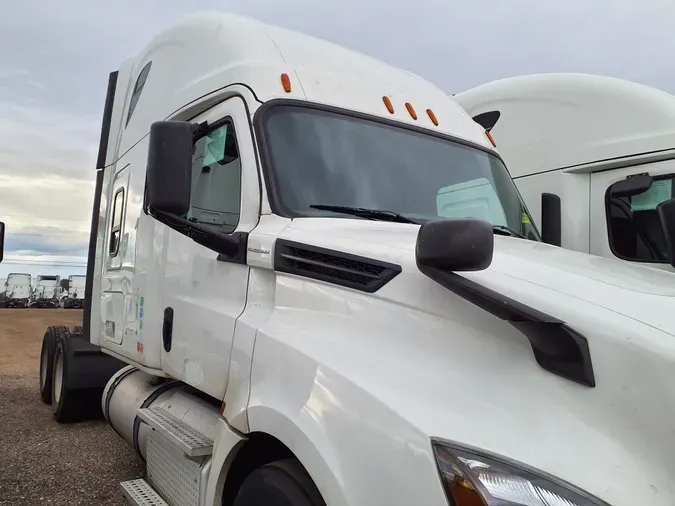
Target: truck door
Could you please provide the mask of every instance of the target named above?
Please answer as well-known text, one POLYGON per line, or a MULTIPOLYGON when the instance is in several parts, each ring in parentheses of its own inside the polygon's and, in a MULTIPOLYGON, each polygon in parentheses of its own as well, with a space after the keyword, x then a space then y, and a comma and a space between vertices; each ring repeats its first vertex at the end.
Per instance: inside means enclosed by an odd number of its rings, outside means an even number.
POLYGON ((591 254, 619 259, 669 271, 674 271, 670 264, 656 209, 657 204, 675 197, 675 160, 664 161, 594 173, 591 176, 591 232, 590 236, 591 254), (610 191, 616 184, 630 176, 649 173, 655 180, 650 188, 635 195, 617 197, 610 191))
POLYGON ((106 342, 121 346, 123 342, 126 316, 125 303, 130 294, 131 273, 122 268, 124 258, 127 253, 127 243, 124 239, 124 217, 126 209, 128 181, 129 177, 129 166, 125 165, 115 174, 107 196, 109 200, 106 236, 107 249, 104 253, 105 257, 101 301, 101 310, 104 330, 103 335, 106 342))
MULTIPOLYGON (((162 334, 162 369, 167 373, 217 398, 225 396, 235 324, 246 304, 249 270, 244 259, 232 261, 193 241, 183 232, 169 228, 168 241, 164 244, 166 260, 162 290, 163 325, 162 334)), ((208 133, 197 141, 193 154, 191 204, 187 219, 225 234, 250 232, 257 223, 259 215, 259 187, 257 167, 248 115, 242 98, 233 97, 189 121, 196 123, 208 122, 208 133)))

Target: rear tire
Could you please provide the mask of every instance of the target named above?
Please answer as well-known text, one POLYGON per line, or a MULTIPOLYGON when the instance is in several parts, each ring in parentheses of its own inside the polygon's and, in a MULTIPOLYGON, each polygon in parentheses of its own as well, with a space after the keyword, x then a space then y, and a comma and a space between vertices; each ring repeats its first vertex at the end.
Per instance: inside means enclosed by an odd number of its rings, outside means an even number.
POLYGON ((76 360, 76 355, 72 352, 78 337, 74 337, 67 331, 57 339, 52 370, 52 409, 55 420, 59 423, 71 423, 102 418, 100 400, 103 388, 76 389, 71 386, 75 366, 88 368, 92 366, 87 360, 76 360))
POLYGON ((317 488, 306 471, 296 459, 284 459, 267 464, 255 470, 248 475, 242 484, 231 506, 326 506, 317 488))
POLYGON ((40 373, 39 377, 40 383, 40 395, 43 402, 50 405, 52 401, 52 387, 54 356, 58 337, 64 333, 69 332, 66 326, 49 326, 43 336, 40 359, 40 373))

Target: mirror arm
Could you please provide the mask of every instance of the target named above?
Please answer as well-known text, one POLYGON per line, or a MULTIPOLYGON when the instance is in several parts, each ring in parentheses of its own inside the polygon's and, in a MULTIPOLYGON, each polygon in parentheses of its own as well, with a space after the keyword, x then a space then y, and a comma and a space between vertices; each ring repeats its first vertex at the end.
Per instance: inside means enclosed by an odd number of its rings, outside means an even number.
POLYGON ((209 128, 208 122, 206 121, 200 123, 195 123, 191 124, 192 129, 193 133, 193 144, 200 138, 204 136, 207 132, 209 128))
MULTIPOLYGON (((230 235, 221 234, 199 224, 173 214, 150 208, 149 211, 151 215, 170 226, 171 224, 188 229, 185 233, 190 239, 210 249, 212 249, 225 257, 229 260, 238 261, 241 256, 241 246, 242 238, 247 236, 247 234, 239 233, 234 233, 230 235)), ((220 261, 225 259, 219 257, 220 261)))

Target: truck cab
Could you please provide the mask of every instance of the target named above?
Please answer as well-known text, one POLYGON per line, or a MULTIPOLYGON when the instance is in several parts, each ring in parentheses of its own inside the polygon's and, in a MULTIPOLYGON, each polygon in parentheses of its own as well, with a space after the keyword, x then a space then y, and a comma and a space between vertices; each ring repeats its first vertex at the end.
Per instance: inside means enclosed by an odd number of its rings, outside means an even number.
POLYGON ((482 128, 439 87, 407 71, 319 39, 235 15, 209 12, 191 15, 153 37, 147 46, 109 75, 99 146, 82 329, 48 328, 43 339, 40 392, 59 423, 79 422, 87 412, 101 414, 145 461, 147 474, 119 485, 130 504, 234 506, 504 505, 673 506, 675 463, 668 444, 673 438, 675 327, 671 318, 675 289, 666 273, 545 244, 503 161, 482 128))
POLYGON ((61 294, 61 304, 64 308, 71 309, 82 309, 84 306, 86 283, 86 275, 70 275, 68 278, 68 289, 61 294))
POLYGON ((675 179, 675 96, 653 88, 624 80, 594 75, 572 74, 544 74, 520 76, 491 82, 457 94, 452 97, 479 123, 489 131, 509 169, 521 194, 545 237, 566 248, 673 272, 672 225, 663 222, 662 215, 672 198, 675 179))
POLYGON ((4 307, 10 308, 14 307, 25 308, 29 306, 31 299, 32 290, 31 275, 28 273, 9 273, 4 284, 4 307))
POLYGON ((31 305, 40 308, 51 308, 58 307, 62 290, 60 284, 60 275, 38 275, 33 291, 31 305))

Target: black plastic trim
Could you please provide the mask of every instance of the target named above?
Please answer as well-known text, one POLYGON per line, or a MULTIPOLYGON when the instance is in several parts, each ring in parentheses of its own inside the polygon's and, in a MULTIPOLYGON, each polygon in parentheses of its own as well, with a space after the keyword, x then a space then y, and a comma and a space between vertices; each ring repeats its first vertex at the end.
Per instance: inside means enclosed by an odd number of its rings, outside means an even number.
POLYGON ((274 108, 283 107, 295 107, 315 110, 342 115, 362 120, 368 121, 427 135, 477 149, 500 160, 504 165, 506 172, 512 177, 499 153, 486 147, 461 138, 427 128, 417 126, 379 116, 333 106, 295 99, 273 99, 266 102, 258 108, 254 115, 253 124, 259 152, 262 171, 267 191, 270 207, 273 213, 283 217, 292 218, 300 216, 283 206, 275 179, 273 164, 268 149, 267 137, 264 126, 265 118, 274 108))
POLYGON ((494 110, 478 114, 472 118, 474 121, 480 125, 488 132, 495 126, 501 115, 500 111, 494 110))
POLYGON ((510 298, 454 273, 418 265, 421 272, 447 289, 491 314, 509 323, 526 336, 530 342, 537 363, 544 369, 554 374, 574 382, 590 387, 596 386, 590 351, 586 337, 572 329, 563 321, 510 298))
MULTIPOLYGON (((668 259, 664 260, 641 259, 625 257, 617 253, 614 246, 611 228, 610 195, 610 189, 612 185, 620 181, 616 181, 608 186, 605 192, 604 199, 604 204, 605 218, 607 233, 608 244, 610 251, 616 258, 633 263, 662 264, 668 264, 671 262, 668 259)), ((654 182, 665 179, 675 179, 675 173, 662 174, 653 176, 648 172, 640 172, 633 175, 648 175, 652 177, 654 182)))
POLYGON ((343 252, 278 238, 275 243, 274 260, 274 269, 277 271, 309 278, 369 293, 374 293, 398 275, 402 270, 399 265, 343 252), (376 269, 381 269, 380 273, 372 273, 359 271, 349 266, 340 266, 303 257, 298 254, 303 252, 316 254, 353 264, 359 264, 376 269), (335 271, 336 275, 325 274, 300 267, 296 264, 303 264, 307 267, 319 267, 335 271), (351 276, 360 276, 368 280, 365 284, 339 277, 339 273, 351 276))
POLYGON ((104 170, 108 145, 116 87, 118 75, 118 70, 109 74, 107 89, 102 120, 96 168, 96 178, 94 198, 92 209, 86 277, 83 316, 83 336, 86 340, 90 340, 90 323, 96 252, 96 247, 104 170))
POLYGON ((246 264, 247 258, 247 248, 249 233, 247 232, 235 232, 229 235, 236 243, 236 253, 229 256, 223 253, 219 253, 216 261, 240 264, 246 264))

